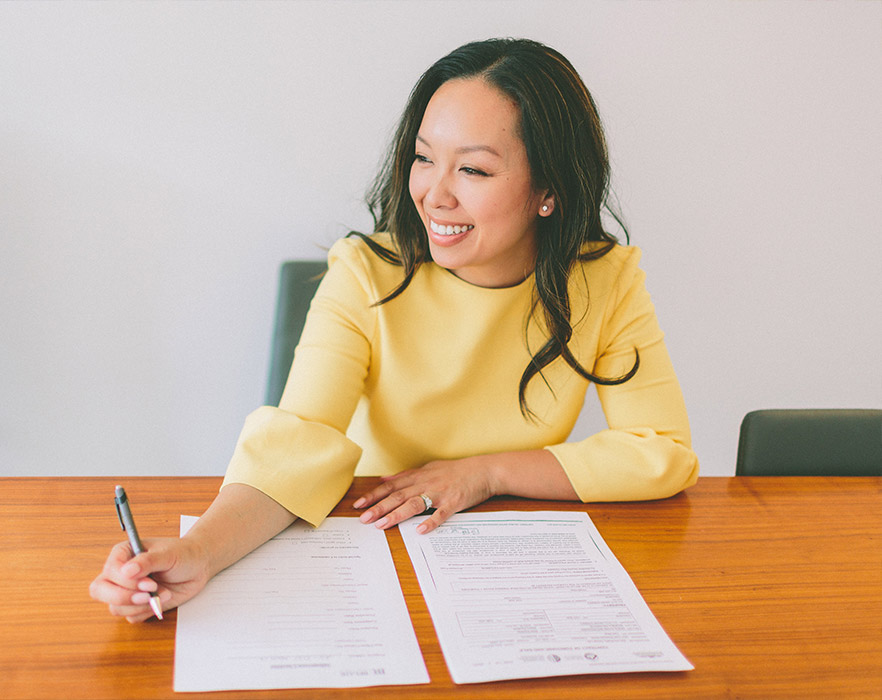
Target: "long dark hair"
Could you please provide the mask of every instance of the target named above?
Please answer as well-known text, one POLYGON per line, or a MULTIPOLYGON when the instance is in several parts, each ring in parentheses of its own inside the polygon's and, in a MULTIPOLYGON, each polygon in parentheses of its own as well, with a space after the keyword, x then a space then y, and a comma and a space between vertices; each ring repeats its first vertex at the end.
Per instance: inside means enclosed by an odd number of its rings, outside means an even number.
POLYGON ((598 377, 582 366, 567 347, 572 334, 568 280, 576 263, 601 257, 614 248, 618 239, 604 229, 600 213, 606 208, 628 237, 620 216, 608 204, 609 164, 606 143, 595 103, 575 69, 562 54, 540 43, 523 39, 495 39, 465 44, 431 65, 413 88, 386 159, 366 198, 374 221, 374 232, 389 231, 396 250, 387 250, 369 237, 358 234, 380 258, 404 268, 404 280, 378 303, 386 303, 405 291, 420 264, 431 260, 424 225, 409 195, 409 180, 418 130, 430 99, 443 83, 458 78, 482 78, 515 101, 520 111, 520 135, 525 145, 534 187, 548 190, 556 203, 550 216, 538 218, 533 316, 540 310, 549 338, 532 357, 520 380, 519 401, 523 416, 536 418, 526 405, 526 387, 534 376, 560 356, 581 377, 598 384, 613 385, 628 381, 639 368, 639 353, 631 370, 617 378, 598 377))

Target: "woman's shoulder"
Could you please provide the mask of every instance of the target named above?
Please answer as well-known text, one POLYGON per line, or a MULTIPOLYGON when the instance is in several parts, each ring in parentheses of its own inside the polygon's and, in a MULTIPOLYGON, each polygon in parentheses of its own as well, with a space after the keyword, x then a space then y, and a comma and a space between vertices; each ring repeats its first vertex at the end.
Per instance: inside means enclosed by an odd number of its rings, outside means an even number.
POLYGON ((395 262, 397 258, 394 242, 390 234, 384 233, 365 234, 353 233, 336 241, 331 247, 328 254, 329 274, 336 275, 344 269, 362 282, 363 286, 374 290, 391 289, 401 281, 403 268, 395 262))
POLYGON ((361 260, 372 263, 375 258, 380 258, 378 249, 386 251, 394 256, 397 255, 392 237, 389 233, 364 234, 354 231, 334 242, 329 251, 329 262, 335 261, 339 259, 346 260, 361 260))
POLYGON ((583 249, 584 259, 580 261, 579 265, 594 287, 603 280, 610 285, 633 278, 639 268, 639 264, 642 254, 640 247, 615 243, 604 253, 600 252, 610 244, 602 242, 590 242, 583 249))
MULTIPOLYGON (((644 275, 639 266, 641 251, 638 247, 627 245, 616 244, 603 255, 582 260, 574 267, 569 280, 569 288, 571 307, 571 319, 602 319, 607 317, 627 298, 644 287, 644 275)), ((592 244, 582 252, 596 252, 601 249, 600 244, 592 244)))
POLYGON ((354 265, 370 270, 397 266, 393 261, 397 260, 397 253, 391 235, 386 233, 362 234, 357 232, 353 232, 337 240, 331 247, 328 254, 329 267, 336 263, 354 265))

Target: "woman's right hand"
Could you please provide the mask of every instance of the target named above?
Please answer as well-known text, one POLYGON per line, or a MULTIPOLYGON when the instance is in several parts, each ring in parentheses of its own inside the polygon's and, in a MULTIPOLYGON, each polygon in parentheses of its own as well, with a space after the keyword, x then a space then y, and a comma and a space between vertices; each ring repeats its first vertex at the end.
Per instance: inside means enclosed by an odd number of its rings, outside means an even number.
POLYGON ((152 538, 142 540, 147 551, 135 557, 129 543, 122 542, 113 547, 100 574, 90 585, 90 593, 93 598, 108 605, 111 614, 125 617, 131 622, 141 622, 152 616, 149 600, 151 590, 158 592, 163 609, 175 608, 193 597, 202 590, 211 577, 232 564, 286 528, 296 517, 263 492, 246 484, 232 483, 223 487, 209 508, 182 538, 152 538))
POLYGON ((90 596, 96 600, 107 604, 112 615, 125 617, 130 623, 141 622, 151 617, 153 613, 149 605, 150 592, 157 591, 164 611, 175 608, 200 592, 209 579, 207 560, 196 543, 186 538, 154 538, 143 540, 147 551, 135 557, 128 542, 122 542, 113 547, 101 572, 90 585, 90 596))

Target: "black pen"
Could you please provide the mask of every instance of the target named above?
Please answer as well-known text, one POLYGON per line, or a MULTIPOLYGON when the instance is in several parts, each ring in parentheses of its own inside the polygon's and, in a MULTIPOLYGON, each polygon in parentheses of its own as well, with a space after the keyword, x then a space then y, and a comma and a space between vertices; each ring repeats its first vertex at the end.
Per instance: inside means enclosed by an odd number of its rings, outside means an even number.
MULTIPOLYGON (((126 532, 131 548, 136 556, 146 551, 141 542, 134 521, 125 491, 121 486, 117 485, 115 489, 115 504, 122 529, 126 532)), ((162 609, 159 597, 157 592, 151 592, 149 602, 154 613, 159 620, 163 619, 162 609)))

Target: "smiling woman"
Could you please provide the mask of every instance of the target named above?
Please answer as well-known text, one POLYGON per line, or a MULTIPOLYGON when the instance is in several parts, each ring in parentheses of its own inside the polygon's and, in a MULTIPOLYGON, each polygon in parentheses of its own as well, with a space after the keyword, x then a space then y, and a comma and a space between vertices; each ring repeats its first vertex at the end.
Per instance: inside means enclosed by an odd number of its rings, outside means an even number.
POLYGON ((517 104, 481 78, 451 80, 441 86, 429 101, 416 140, 416 154, 410 175, 409 193, 426 229, 430 255, 435 262, 464 280, 481 287, 507 287, 521 282, 531 273, 535 264, 537 217, 550 215, 554 196, 534 188, 524 143, 518 135, 520 119, 517 104))
POLYGON ((384 475, 383 483, 353 505, 364 510, 361 520, 383 529, 435 509, 417 528, 427 533, 453 514, 499 494, 545 499, 626 500, 665 498, 696 482, 698 470, 682 396, 638 265, 639 250, 618 244, 600 223, 610 177, 605 144, 594 102, 572 65, 555 50, 529 40, 491 40, 463 45, 425 71, 411 94, 388 157, 368 197, 376 231, 339 240, 330 250, 328 272, 314 298, 280 406, 259 408, 247 418, 218 498, 185 538, 145 541, 148 551, 135 556, 125 542, 115 547, 92 587, 92 595, 132 621, 148 618, 150 593, 157 590, 166 610, 194 596, 209 578, 300 517, 318 526, 348 489, 354 475, 384 475), (596 384, 609 429, 573 442, 568 440, 591 382, 596 384))

